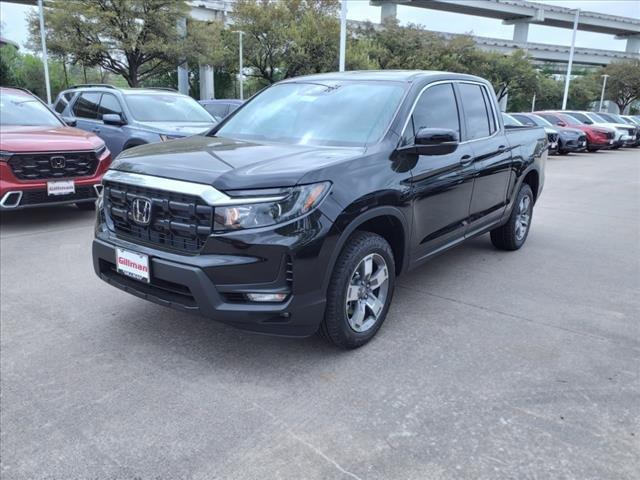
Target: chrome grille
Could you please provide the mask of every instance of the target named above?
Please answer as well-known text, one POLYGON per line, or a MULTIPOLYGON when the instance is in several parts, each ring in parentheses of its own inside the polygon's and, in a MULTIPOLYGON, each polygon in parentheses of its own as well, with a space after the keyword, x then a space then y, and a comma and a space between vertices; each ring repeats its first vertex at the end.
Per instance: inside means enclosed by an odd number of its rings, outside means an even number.
POLYGON ((13 154, 8 163, 13 173, 18 179, 25 180, 39 180, 90 176, 95 173, 98 163, 95 152, 91 151, 79 152, 43 153, 27 153, 13 154))
POLYGON ((110 226, 117 236, 136 241, 140 241, 173 250, 188 252, 197 252, 202 248, 208 237, 212 233, 213 219, 213 207, 204 203, 199 197, 173 192, 169 192, 142 187, 108 181, 104 187, 104 209, 110 221, 110 226), (140 225, 133 220, 132 213, 132 204, 135 198, 143 198, 151 202, 151 219, 149 225, 140 225))

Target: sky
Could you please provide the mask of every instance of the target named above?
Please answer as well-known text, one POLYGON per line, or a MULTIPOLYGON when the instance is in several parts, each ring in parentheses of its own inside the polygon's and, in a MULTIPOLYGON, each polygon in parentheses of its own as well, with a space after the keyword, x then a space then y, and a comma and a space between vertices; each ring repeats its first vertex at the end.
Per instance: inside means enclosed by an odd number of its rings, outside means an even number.
MULTIPOLYGON (((470 16, 399 5, 397 11, 398 18, 401 24, 414 23, 423 25, 426 29, 451 33, 470 33, 480 36, 507 39, 512 39, 513 27, 504 25, 498 20, 470 16)), ((539 0, 539 2, 558 6, 636 18, 640 18, 640 0, 539 0)), ((28 34, 26 23, 27 12, 36 8, 26 6, 0 2, 0 19, 3 25, 2 36, 19 43, 24 49, 28 34)), ((543 26, 532 24, 529 29, 529 42, 562 45, 571 45, 571 30, 543 26)), ((582 47, 624 51, 626 41, 616 40, 613 36, 587 32, 577 31, 576 46, 582 47)), ((380 20, 380 8, 370 6, 368 0, 347 0, 348 19, 377 22, 380 20)))

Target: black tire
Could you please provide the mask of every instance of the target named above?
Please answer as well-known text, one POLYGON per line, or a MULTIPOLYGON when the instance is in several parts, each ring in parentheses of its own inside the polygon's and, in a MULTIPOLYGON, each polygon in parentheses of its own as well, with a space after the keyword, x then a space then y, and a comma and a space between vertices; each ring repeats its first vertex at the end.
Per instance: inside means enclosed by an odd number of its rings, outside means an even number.
POLYGON ((569 151, 567 150, 559 150, 558 153, 560 155, 568 155, 569 153, 569 151))
MULTIPOLYGON (((388 242, 381 236, 370 232, 356 231, 348 240, 338 258, 334 267, 327 293, 327 302, 324 319, 320 327, 320 333, 329 341, 340 348, 349 349, 358 348, 371 340, 380 328, 385 319, 392 300, 395 283, 395 264, 392 250, 388 242), (379 257, 383 258, 387 271, 387 288, 384 298, 384 305, 376 319, 366 331, 356 331, 351 325, 349 319, 355 317, 355 307, 350 316, 347 305, 347 294, 350 286, 355 286, 352 282, 358 268, 366 258, 373 255, 379 262, 379 257)), ((374 298, 381 293, 381 287, 372 291, 374 298)), ((374 315, 369 315, 366 321, 373 321, 374 315)), ((379 264, 375 264, 375 268, 384 268, 379 264)), ((365 299, 353 301, 358 304, 365 299)))
POLYGON ((75 204, 78 209, 85 211, 90 211, 95 210, 95 202, 84 202, 80 203, 75 204))
POLYGON ((522 247, 526 240, 530 229, 533 210, 534 199, 532 191, 529 185, 525 183, 522 185, 514 203, 511 214, 507 223, 502 226, 495 229, 490 232, 491 240, 494 246, 499 249, 511 251, 517 250, 522 247), (527 201, 526 213, 528 219, 526 227, 522 233, 522 222, 524 219, 521 215, 522 211, 521 207, 524 201, 527 201))
POLYGON ((598 151, 599 149, 600 148, 588 147, 587 150, 588 152, 593 153, 598 151))

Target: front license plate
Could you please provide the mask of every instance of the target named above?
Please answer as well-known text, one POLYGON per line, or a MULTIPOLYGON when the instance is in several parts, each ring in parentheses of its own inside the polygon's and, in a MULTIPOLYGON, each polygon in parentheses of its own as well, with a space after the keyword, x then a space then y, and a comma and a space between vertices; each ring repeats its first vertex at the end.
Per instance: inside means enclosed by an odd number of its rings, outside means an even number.
POLYGON ((47 192, 48 196, 67 195, 75 193, 75 184, 73 180, 65 180, 63 181, 51 181, 47 182, 47 192))
POLYGON ((116 258, 117 272, 119 273, 143 282, 149 283, 150 281, 149 256, 117 248, 116 251, 116 258))

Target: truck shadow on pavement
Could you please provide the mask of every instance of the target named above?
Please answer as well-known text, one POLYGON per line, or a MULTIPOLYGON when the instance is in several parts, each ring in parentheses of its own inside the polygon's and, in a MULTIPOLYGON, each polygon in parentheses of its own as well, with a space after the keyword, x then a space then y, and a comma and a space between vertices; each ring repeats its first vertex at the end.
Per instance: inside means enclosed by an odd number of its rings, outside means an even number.
POLYGON ((431 323, 439 314, 427 311, 428 300, 419 309, 421 325, 415 325, 415 319, 407 319, 403 312, 412 308, 406 298, 417 295, 402 285, 422 284, 427 276, 433 283, 438 278, 447 277, 446 281, 454 281, 456 272, 469 267, 469 258, 475 256, 479 263, 481 258, 496 252, 486 235, 466 242, 464 245, 445 253, 434 259, 426 265, 400 277, 388 317, 380 333, 366 346, 358 350, 344 351, 335 348, 317 334, 306 338, 277 337, 245 332, 209 319, 174 311, 127 295, 122 314, 113 312, 110 320, 113 327, 110 331, 119 338, 109 339, 109 343, 118 342, 122 348, 131 350, 140 349, 150 353, 150 362, 156 355, 158 364, 172 365, 187 359, 209 370, 228 369, 255 377, 262 373, 278 371, 284 372, 325 370, 327 358, 331 362, 349 361, 354 358, 362 359, 372 355, 379 355, 381 351, 398 348, 396 343, 399 338, 415 335, 417 330, 432 338, 442 326, 431 323))

